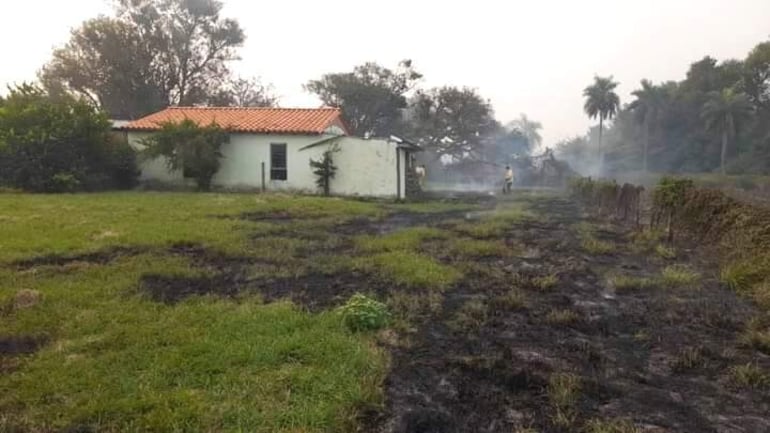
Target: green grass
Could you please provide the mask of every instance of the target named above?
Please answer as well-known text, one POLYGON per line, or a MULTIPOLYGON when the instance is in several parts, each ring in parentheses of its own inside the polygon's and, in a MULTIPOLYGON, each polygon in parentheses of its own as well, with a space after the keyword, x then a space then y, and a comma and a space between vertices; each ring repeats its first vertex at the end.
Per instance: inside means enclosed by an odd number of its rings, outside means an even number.
POLYGON ((552 423, 559 428, 570 429, 575 422, 577 417, 576 408, 577 402, 580 395, 581 385, 581 380, 579 376, 571 373, 554 373, 549 378, 547 389, 547 395, 554 411, 551 417, 552 423))
POLYGON ((526 307, 527 303, 526 296, 520 289, 514 287, 510 289, 504 294, 495 298, 495 303, 499 306, 508 309, 518 309, 526 307))
POLYGON ((683 265, 671 265, 663 269, 661 273, 661 280, 664 285, 671 288, 684 287, 691 287, 699 282, 700 278, 699 274, 687 266, 683 265))
MULTIPOLYGON (((139 281, 147 273, 177 276, 204 276, 211 271, 190 262, 186 256, 168 254, 166 246, 179 242, 197 242, 214 251, 280 261, 280 265, 246 269, 249 274, 279 276, 281 272, 297 272, 292 257, 300 248, 334 246, 334 241, 322 236, 312 242, 275 235, 301 220, 273 224, 237 219, 244 212, 267 214, 277 211, 301 218, 311 216, 323 222, 319 231, 326 231, 329 220, 343 221, 353 215, 375 217, 382 212, 378 205, 335 199, 279 195, 153 193, 112 193, 75 195, 0 195, 0 263, 47 254, 74 254, 116 246, 142 246, 144 253, 122 256, 106 264, 78 262, 62 266, 38 266, 27 271, 0 265, 0 337, 41 336, 49 341, 36 354, 12 358, 13 371, 4 371, 0 378, 0 431, 52 431, 90 425, 95 431, 191 431, 318 432, 352 430, 358 408, 382 403, 380 383, 387 369, 387 355, 375 346, 373 336, 351 333, 334 311, 310 314, 287 303, 263 304, 257 295, 245 293, 231 301, 209 296, 192 297, 175 305, 153 302, 141 289, 139 281), (252 240, 255 233, 275 233, 252 240)), ((350 257, 330 256, 322 263, 341 269, 353 265, 350 257)))
POLYGON ((745 330, 740 337, 740 341, 742 345, 752 348, 760 352, 770 355, 770 316, 764 317, 766 318, 760 317, 754 318, 749 321, 745 330))
POLYGON ((676 250, 672 247, 668 247, 662 244, 655 245, 655 254, 662 259, 671 260, 676 258, 676 250))
POLYGON ((488 240, 461 238, 454 238, 449 243, 449 250, 454 255, 470 257, 506 257, 511 255, 515 252, 502 241, 498 240, 488 240))
POLYGON ((609 254, 615 251, 615 248, 613 244, 608 242, 602 241, 595 238, 586 236, 581 240, 581 245, 584 250, 590 254, 597 255, 609 254))
POLYGON ((593 419, 586 422, 585 433, 637 433, 641 432, 641 429, 637 428, 634 423, 629 420, 621 419, 593 419))
POLYGON ((440 213, 451 212, 472 211, 478 209, 478 206, 471 204, 434 201, 428 201, 424 202, 405 203, 390 205, 386 208, 400 212, 429 213, 440 213))
POLYGON ((488 315, 488 306, 484 301, 477 299, 471 299, 473 300, 466 301, 458 310, 452 322, 452 326, 457 329, 478 329, 486 322, 488 315))
POLYGON ((549 311, 545 318, 545 323, 552 325, 571 325, 576 323, 581 320, 581 316, 577 312, 567 309, 553 309, 549 311))
POLYGON ((532 279, 532 285, 536 288, 540 290, 545 291, 550 289, 554 287, 558 284, 559 280, 558 276, 554 274, 550 274, 544 276, 536 277, 532 279))
POLYGON ((215 218, 219 216, 235 217, 244 212, 268 213, 279 211, 301 218, 337 215, 338 219, 377 215, 382 212, 375 204, 324 198, 281 195, 122 192, 115 193, 56 195, 0 194, 0 262, 29 257, 35 255, 100 249, 105 247, 130 244, 155 246, 181 242, 198 242, 219 250, 234 253, 244 253, 252 249, 247 234, 264 224, 229 218, 215 218))
POLYGON ((409 288, 418 288, 442 291, 456 282, 463 275, 454 268, 440 263, 428 256, 408 251, 394 251, 379 254, 369 257, 362 257, 355 259, 356 266, 362 270, 375 272, 381 279, 409 288))
POLYGON ((615 291, 620 292, 629 290, 646 289, 653 287, 655 285, 655 281, 651 278, 639 277, 635 277, 624 275, 611 275, 607 277, 607 285, 615 289, 615 291))
POLYGON ((744 388, 751 388, 758 389, 770 387, 770 373, 763 371, 757 364, 748 363, 746 364, 731 367, 729 371, 732 381, 737 385, 744 388))
POLYGON ((439 229, 426 227, 416 227, 400 230, 386 235, 374 236, 365 235, 357 237, 355 240, 357 248, 364 252, 387 252, 401 250, 416 250, 425 240, 445 238, 448 234, 439 229))

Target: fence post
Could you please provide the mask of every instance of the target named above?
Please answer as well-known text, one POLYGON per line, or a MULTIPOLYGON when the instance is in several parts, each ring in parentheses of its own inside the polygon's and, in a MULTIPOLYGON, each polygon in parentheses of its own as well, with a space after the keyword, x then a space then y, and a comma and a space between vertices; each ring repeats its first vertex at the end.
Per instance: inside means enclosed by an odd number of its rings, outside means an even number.
POLYGON ((263 160, 261 163, 261 191, 264 193, 266 190, 266 186, 265 167, 265 163, 263 160))

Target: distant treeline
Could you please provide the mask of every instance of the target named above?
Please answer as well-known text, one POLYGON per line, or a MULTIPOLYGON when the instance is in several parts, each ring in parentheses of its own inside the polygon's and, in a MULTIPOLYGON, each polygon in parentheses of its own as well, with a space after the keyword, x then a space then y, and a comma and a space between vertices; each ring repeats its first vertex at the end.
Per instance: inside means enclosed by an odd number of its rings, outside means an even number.
MULTIPOLYGON (((684 80, 659 83, 642 80, 640 88, 633 92, 634 99, 620 108, 614 121, 604 132, 605 174, 618 174, 644 170, 644 149, 647 148, 647 170, 654 172, 685 173, 718 171, 722 167, 727 174, 770 174, 770 42, 759 43, 743 60, 727 60, 720 62, 709 56, 691 64, 684 80)), ((594 127, 587 135, 564 141, 557 146, 558 154, 567 159, 580 171, 590 173, 595 168, 599 152, 597 131, 594 127)))

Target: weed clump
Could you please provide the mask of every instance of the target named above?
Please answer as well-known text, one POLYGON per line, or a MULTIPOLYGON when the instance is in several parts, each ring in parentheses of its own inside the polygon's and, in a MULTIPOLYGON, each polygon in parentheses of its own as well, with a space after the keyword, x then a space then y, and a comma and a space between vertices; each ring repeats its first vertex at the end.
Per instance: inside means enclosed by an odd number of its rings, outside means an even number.
POLYGON ((642 431, 634 425, 635 424, 629 420, 621 419, 611 419, 609 420, 593 419, 587 422, 585 429, 586 433, 638 433, 642 431))
POLYGON ((737 385, 746 388, 758 389, 768 387, 770 386, 770 374, 766 373, 758 366, 752 363, 747 363, 747 364, 735 366, 730 369, 730 375, 733 382, 737 385))
POLYGON ((554 410, 552 421, 555 426, 566 429, 570 428, 575 423, 577 416, 576 407, 581 387, 581 381, 578 376, 570 373, 557 373, 550 376, 547 388, 547 392, 549 400, 554 410))
POLYGON ((465 302, 459 309, 454 319, 454 324, 456 328, 465 329, 478 329, 486 322, 488 315, 488 306, 481 300, 475 299, 465 302))
POLYGON ((511 310, 523 308, 526 306, 526 297, 524 293, 520 290, 516 288, 511 288, 503 295, 499 296, 495 299, 495 303, 501 307, 507 309, 511 309, 511 310))
POLYGON ((546 315, 545 320, 546 323, 552 325, 557 325, 566 326, 574 324, 580 321, 581 317, 577 312, 567 309, 553 309, 546 315))
POLYGON ((390 315, 385 304, 370 298, 362 294, 355 294, 342 306, 339 309, 343 322, 350 330, 355 332, 381 329, 387 325, 390 319, 390 315))
POLYGON ((701 347, 689 347, 682 350, 669 364, 670 367, 673 372, 680 373, 694 370, 703 367, 707 361, 707 351, 701 347))
POLYGON ((533 278, 532 281, 533 286, 543 291, 548 290, 556 286, 559 280, 557 275, 553 274, 549 274, 549 275, 533 278))
POLYGON ((663 284, 668 287, 674 288, 679 287, 686 287, 691 286, 698 282, 700 278, 699 274, 687 266, 683 265, 672 265, 663 269, 661 276, 663 284))

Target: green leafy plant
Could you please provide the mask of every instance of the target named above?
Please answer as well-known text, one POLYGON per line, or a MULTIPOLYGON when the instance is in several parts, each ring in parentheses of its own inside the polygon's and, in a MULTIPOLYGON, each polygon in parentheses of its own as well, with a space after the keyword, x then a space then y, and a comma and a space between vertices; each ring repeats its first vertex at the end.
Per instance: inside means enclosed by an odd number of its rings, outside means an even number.
POLYGON ((331 180, 335 177, 338 167, 334 165, 333 154, 339 151, 339 147, 335 144, 323 152, 320 159, 316 160, 311 158, 309 162, 311 168, 313 172, 317 177, 316 182, 317 186, 321 189, 326 196, 330 195, 330 188, 331 180))
POLYGON ((343 306, 339 307, 339 311, 346 326, 353 331, 359 331, 376 330, 384 327, 388 325, 390 319, 390 315, 385 304, 370 298, 362 294, 354 294, 343 306))
POLYGON ((164 157, 167 167, 173 171, 182 171, 186 177, 194 178, 199 189, 204 191, 210 189, 212 179, 220 167, 221 151, 221 146, 229 141, 229 133, 215 123, 205 126, 200 126, 188 118, 179 123, 167 122, 162 124, 159 131, 141 142, 145 147, 143 152, 145 158, 164 157))

